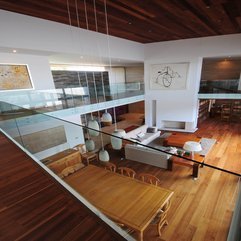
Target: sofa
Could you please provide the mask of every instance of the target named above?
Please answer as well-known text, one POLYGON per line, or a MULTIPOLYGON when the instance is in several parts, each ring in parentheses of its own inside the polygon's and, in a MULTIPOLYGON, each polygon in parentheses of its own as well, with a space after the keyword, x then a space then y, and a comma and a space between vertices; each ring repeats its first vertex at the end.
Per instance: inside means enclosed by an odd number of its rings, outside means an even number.
POLYGON ((144 145, 146 145, 153 141, 155 139, 160 136, 160 131, 158 131, 156 127, 148 127, 147 125, 143 125, 129 132, 127 132, 124 138, 133 141, 140 143, 144 145))
POLYGON ((129 160, 135 161, 151 165, 162 168, 171 170, 171 163, 169 159, 170 159, 171 155, 165 153, 160 151, 154 150, 150 148, 141 145, 135 144, 126 144, 125 147, 125 158, 129 160))

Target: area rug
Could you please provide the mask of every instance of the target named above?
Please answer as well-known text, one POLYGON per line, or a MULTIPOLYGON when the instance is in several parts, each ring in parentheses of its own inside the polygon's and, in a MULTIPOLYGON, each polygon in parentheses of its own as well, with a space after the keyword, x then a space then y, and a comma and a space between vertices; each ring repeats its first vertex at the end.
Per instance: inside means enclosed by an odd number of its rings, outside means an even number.
POLYGON ((202 151, 199 152, 199 155, 206 156, 208 153, 212 148, 216 142, 216 139, 205 138, 201 138, 201 141, 200 142, 202 147, 202 151))
MULTIPOLYGON (((206 156, 212 148, 216 142, 216 139, 205 138, 201 138, 201 140, 200 142, 202 147, 202 151, 197 154, 199 154, 203 156, 206 156)), ((169 147, 164 147, 163 144, 163 140, 166 139, 162 136, 161 136, 157 138, 147 145, 153 147, 161 150, 167 151, 169 147)), ((166 133, 164 134, 168 134, 170 133, 166 133)), ((166 136, 164 136, 164 137, 168 137, 166 136)))

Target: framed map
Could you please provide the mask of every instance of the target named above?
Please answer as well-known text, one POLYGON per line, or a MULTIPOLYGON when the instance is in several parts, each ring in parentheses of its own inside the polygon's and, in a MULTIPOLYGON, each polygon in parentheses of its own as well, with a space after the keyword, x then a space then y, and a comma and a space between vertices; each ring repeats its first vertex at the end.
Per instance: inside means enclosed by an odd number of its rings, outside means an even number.
POLYGON ((30 77, 27 65, 18 65, 4 64, 0 64, 0 90, 9 90, 28 89, 33 89, 33 86, 30 77))
POLYGON ((169 64, 159 64, 151 65, 150 90, 151 89, 155 90, 158 89, 162 89, 179 90, 186 89, 187 85, 187 77, 189 65, 189 63, 171 63, 169 64))

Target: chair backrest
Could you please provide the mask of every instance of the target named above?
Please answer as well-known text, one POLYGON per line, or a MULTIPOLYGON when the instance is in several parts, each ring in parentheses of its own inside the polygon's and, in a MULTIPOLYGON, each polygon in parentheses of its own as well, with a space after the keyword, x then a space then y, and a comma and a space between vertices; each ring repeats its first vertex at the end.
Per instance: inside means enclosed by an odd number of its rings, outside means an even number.
POLYGON ((84 144, 79 144, 73 147, 73 149, 75 149, 79 150, 80 153, 83 154, 87 152, 86 147, 86 145, 84 144))
POLYGON ((116 165, 112 163, 108 162, 107 162, 104 167, 106 168, 104 169, 111 171, 112 172, 116 172, 116 165))
POLYGON ((153 185, 157 185, 156 186, 160 183, 160 181, 156 176, 146 173, 141 173, 139 176, 143 182, 149 183, 153 185))
POLYGON ((167 213, 170 207, 170 199, 162 208, 159 215, 157 216, 159 216, 159 220, 157 224, 158 225, 157 227, 159 235, 160 237, 161 235, 161 229, 166 223, 166 225, 168 224, 167 217, 167 213))
POLYGON ((118 170, 120 170, 121 175, 123 175, 133 178, 135 177, 136 173, 133 169, 125 167, 119 167, 118 170))

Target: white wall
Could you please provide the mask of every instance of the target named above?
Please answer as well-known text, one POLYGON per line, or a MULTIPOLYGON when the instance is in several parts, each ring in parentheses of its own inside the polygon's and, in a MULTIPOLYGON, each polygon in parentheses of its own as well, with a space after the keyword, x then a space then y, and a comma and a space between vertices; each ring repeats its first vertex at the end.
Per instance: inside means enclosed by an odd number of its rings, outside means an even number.
POLYGON ((1 34, 0 43, 0 47, 9 48, 18 48, 30 51, 38 50, 38 52, 47 55, 61 54, 78 54, 92 56, 110 57, 115 58, 143 61, 144 57, 144 53, 143 44, 110 36, 109 41, 110 50, 109 52, 106 35, 73 27, 63 24, 10 12, 2 10, 0 10, 0 28, 1 34))
POLYGON ((49 65, 48 59, 46 56, 42 56, 26 55, 15 53, 10 54, 8 53, 0 53, 0 64, 26 64, 28 67, 33 85, 34 89, 38 90, 45 89, 51 89, 55 88, 54 85, 52 76, 49 65))
POLYGON ((152 100, 156 100, 157 106, 156 111, 156 123, 158 127, 161 127, 163 121, 170 121, 185 122, 186 126, 185 130, 192 131, 195 129, 197 121, 198 103, 198 98, 197 94, 199 89, 202 61, 203 57, 217 57, 233 55, 241 55, 241 34, 235 34, 237 35, 232 35, 213 37, 202 38, 164 42, 158 43, 147 44, 144 46, 145 52, 145 88, 146 100, 145 104, 146 116, 146 121, 148 125, 155 123, 152 119, 152 115, 151 110, 152 100), (189 68, 187 80, 187 88, 184 90, 150 90, 150 67, 152 64, 173 63, 182 63, 187 61, 189 64, 189 68))

